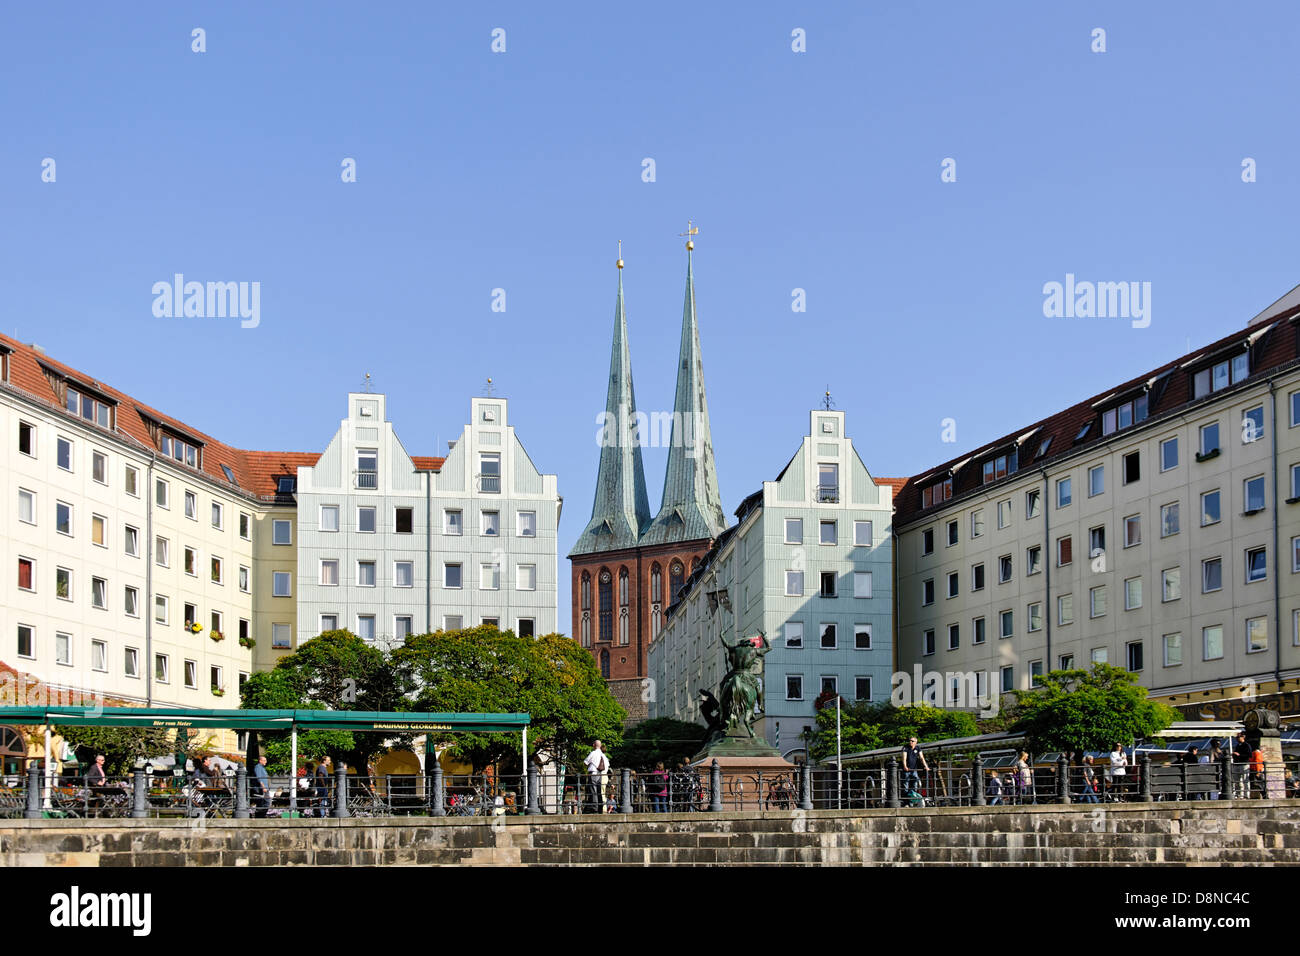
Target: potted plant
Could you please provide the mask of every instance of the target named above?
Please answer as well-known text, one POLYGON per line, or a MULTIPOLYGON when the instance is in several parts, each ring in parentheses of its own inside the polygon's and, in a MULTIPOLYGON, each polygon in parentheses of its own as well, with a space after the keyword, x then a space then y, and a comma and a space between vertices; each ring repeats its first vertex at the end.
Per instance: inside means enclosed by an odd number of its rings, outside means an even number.
POLYGON ((194 634, 200 633, 202 629, 202 625, 198 622, 186 622, 186 628, 194 634))
POLYGON ((241 637, 238 641, 241 647, 252 649, 255 645, 255 639, 248 637, 241 637))
POLYGON ((215 628, 211 630, 210 635, 211 639, 215 642, 218 642, 224 639, 224 634, 215 628))
POLYGON ((216 697, 220 697, 224 696, 224 690, 221 688, 214 685, 211 689, 212 695, 216 697))

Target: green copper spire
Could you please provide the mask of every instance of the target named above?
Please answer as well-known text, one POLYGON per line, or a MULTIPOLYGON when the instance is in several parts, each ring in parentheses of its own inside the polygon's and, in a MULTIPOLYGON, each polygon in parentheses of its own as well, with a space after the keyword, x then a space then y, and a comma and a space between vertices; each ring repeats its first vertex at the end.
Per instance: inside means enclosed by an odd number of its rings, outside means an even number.
POLYGON ((704 380, 693 283, 692 242, 688 242, 688 267, 670 448, 660 511, 640 541, 644 545, 715 538, 726 528, 717 480, 704 380))
POLYGON ((650 519, 638 430, 622 283, 622 258, 618 259, 619 277, 606 409, 601 418, 599 439, 601 444, 598 474, 591 519, 569 555, 575 555, 634 547, 650 519))

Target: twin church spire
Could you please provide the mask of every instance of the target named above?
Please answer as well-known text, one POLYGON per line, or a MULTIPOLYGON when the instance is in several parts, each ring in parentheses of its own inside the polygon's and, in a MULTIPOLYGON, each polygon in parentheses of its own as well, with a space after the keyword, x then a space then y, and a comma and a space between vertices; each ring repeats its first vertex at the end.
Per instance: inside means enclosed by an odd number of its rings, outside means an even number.
POLYGON ((652 520, 649 514, 640 443, 662 436, 668 423, 661 414, 638 416, 635 403, 622 281, 623 259, 618 259, 619 277, 606 409, 602 419, 600 461, 591 519, 572 550, 573 555, 635 547, 716 538, 726 527, 714 462, 695 303, 692 256, 693 242, 687 241, 688 264, 675 397, 670 429, 669 453, 660 510, 652 520))

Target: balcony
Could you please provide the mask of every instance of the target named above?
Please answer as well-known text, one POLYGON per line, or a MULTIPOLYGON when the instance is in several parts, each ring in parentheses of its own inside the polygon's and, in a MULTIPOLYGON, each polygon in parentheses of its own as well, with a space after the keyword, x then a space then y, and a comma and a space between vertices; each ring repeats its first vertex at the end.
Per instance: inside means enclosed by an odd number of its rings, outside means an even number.
POLYGON ((497 494, 501 493, 500 478, 500 474, 480 474, 477 476, 479 484, 479 491, 482 493, 497 494))
POLYGON ((376 490, 378 486, 378 476, 377 471, 357 471, 355 475, 356 488, 366 490, 376 490))
POLYGON ((838 503, 840 499, 838 486, 819 485, 817 489, 817 501, 820 503, 838 503))

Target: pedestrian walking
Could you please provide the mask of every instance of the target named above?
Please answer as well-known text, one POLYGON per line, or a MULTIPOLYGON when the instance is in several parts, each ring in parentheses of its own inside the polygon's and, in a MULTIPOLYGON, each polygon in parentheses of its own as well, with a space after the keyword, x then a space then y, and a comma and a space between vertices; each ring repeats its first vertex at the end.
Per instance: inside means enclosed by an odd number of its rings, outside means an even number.
POLYGON ((609 767, 609 762, 603 750, 603 743, 595 739, 592 750, 584 760, 584 765, 589 775, 589 784, 591 812, 598 813, 603 812, 604 802, 604 779, 609 767))
POLYGON ((922 799, 921 772, 929 772, 929 768, 924 755, 918 745, 918 738, 910 737, 908 742, 903 749, 903 763, 905 772, 903 788, 905 798, 910 799, 914 796, 922 799))
POLYGON ((1079 802, 1088 803, 1098 803, 1097 793, 1098 789, 1098 783, 1091 756, 1084 755, 1081 771, 1082 786, 1080 791, 1079 802))

